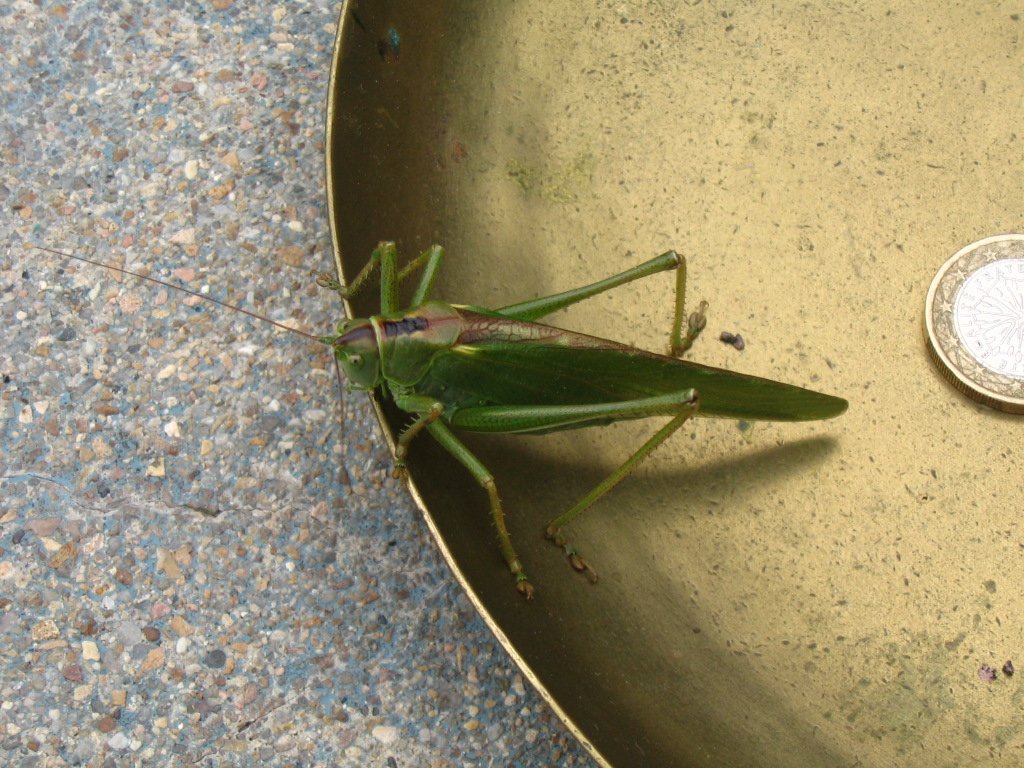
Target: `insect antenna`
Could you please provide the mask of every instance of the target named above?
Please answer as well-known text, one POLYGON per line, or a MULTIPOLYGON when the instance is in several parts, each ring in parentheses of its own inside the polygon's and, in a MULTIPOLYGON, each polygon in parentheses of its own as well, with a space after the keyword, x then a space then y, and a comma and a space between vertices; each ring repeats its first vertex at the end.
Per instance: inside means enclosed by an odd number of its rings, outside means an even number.
MULTIPOLYGON (((340 437, 342 445, 346 444, 347 405, 346 396, 346 389, 344 379, 338 359, 334 356, 334 366, 338 385, 340 418, 340 425, 341 433, 340 437)), ((347 468, 347 462, 341 461, 340 466, 342 481, 347 488, 351 489, 352 484, 350 475, 347 468)))
POLYGON ((319 336, 291 327, 283 323, 278 322, 242 307, 231 304, 182 286, 176 285, 167 281, 108 263, 38 245, 32 245, 37 249, 51 254, 105 268, 158 285, 179 291, 270 324, 286 331, 317 341, 321 340, 319 336))

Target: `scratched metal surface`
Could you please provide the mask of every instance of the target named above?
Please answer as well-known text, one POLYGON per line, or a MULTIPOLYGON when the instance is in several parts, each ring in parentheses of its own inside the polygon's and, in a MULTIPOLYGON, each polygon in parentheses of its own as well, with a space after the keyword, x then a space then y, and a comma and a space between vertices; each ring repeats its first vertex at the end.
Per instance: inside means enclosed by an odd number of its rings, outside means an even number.
MULTIPOLYGON (((544 523, 600 479, 655 427, 632 425, 540 438, 498 438, 470 442, 497 477, 515 539, 539 594, 531 606, 516 595, 494 547, 483 494, 430 440, 417 440, 410 465, 417 492, 463 578, 508 644, 585 736, 613 765, 1016 765, 1022 746, 1020 680, 998 670, 1024 649, 1020 576, 1021 453, 1018 420, 967 401, 942 381, 929 362, 921 334, 923 300, 934 271, 963 244, 989 234, 1021 230, 1022 19, 1018 9, 1000 1, 951 7, 874 2, 848 3, 535 3, 361 3, 350 63, 360 83, 338 113, 347 161, 334 171, 341 200, 363 202, 360 217, 336 217, 349 276, 384 229, 409 255, 436 241, 449 249, 438 293, 452 300, 495 306, 592 281, 674 246, 691 258, 691 297, 710 301, 709 332, 692 353, 698 360, 833 392, 851 400, 850 412, 830 423, 791 425, 696 421, 570 531, 603 578, 594 588, 576 578, 539 534, 544 523), (715 340, 723 329, 745 336, 743 352, 715 340), (388 49, 388 27, 401 31, 400 52, 388 49)), ((671 280, 655 278, 593 300, 555 318, 557 323, 657 349, 664 346, 671 306, 671 280)))

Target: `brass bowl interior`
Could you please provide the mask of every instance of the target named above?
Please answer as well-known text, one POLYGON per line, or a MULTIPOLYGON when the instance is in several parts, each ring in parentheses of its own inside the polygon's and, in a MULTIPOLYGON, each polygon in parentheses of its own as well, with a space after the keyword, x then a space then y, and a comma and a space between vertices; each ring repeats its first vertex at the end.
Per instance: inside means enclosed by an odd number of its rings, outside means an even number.
MULTIPOLYGON (((1000 2, 941 9, 930 3, 743 3, 727 11, 712 3, 429 3, 366 0, 346 4, 333 76, 328 177, 339 270, 351 279, 379 239, 394 239, 407 258, 436 241, 448 250, 436 294, 454 302, 497 306, 591 282, 674 247, 690 258, 690 300, 708 299, 710 326, 691 358, 845 396, 851 409, 836 421, 794 425, 697 419, 569 531, 602 577, 595 587, 576 576, 540 534, 543 524, 589 489, 657 427, 647 421, 543 437, 466 437, 497 478, 516 544, 539 594, 531 605, 519 598, 497 552, 484 494, 463 469, 427 437, 415 441, 409 464, 417 498, 459 578, 509 649, 601 759, 615 766, 967 764, 1011 755, 1023 745, 1016 680, 983 683, 976 671, 1024 649, 1020 576, 1021 451, 1016 419, 968 401, 941 380, 929 362, 921 331, 923 301, 934 270, 969 240, 1024 227, 1024 194, 1020 181, 1024 23, 1000 2), (742 353, 716 341, 720 331, 741 332, 748 344, 742 353)), ((660 351, 667 341, 673 281, 658 276, 596 298, 555 317, 553 323, 660 351)), ((351 306, 357 316, 375 312, 377 298, 370 290, 351 306)), ((384 406, 385 428, 394 435, 403 419, 384 406)))

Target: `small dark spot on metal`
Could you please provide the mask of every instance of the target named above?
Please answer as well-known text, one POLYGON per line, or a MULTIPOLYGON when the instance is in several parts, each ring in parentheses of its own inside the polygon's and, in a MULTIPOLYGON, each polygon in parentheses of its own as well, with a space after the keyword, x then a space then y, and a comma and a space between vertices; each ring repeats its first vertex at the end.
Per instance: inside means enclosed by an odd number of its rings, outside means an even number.
POLYGON ((352 9, 351 14, 352 17, 358 26, 365 32, 369 31, 367 27, 356 12, 355 9, 352 9))
POLYGON ((400 45, 401 41, 399 32, 393 27, 389 27, 384 38, 377 41, 378 52, 381 57, 386 63, 393 64, 398 62, 400 57, 400 45))

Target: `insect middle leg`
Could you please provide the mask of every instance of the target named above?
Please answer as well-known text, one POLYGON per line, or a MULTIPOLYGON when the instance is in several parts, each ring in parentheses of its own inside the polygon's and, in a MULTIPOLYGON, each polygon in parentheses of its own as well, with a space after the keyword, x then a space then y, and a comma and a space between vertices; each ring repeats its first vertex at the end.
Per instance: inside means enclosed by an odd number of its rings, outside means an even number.
POLYGON ((497 532, 500 551, 515 579, 517 591, 529 600, 533 598, 535 591, 512 544, 504 513, 493 476, 490 472, 451 431, 443 421, 434 421, 426 427, 442 447, 466 467, 488 495, 490 507, 491 516, 497 532))
POLYGON ((443 405, 429 397, 405 392, 395 392, 394 399, 397 406, 407 412, 419 414, 417 420, 400 435, 396 452, 397 469, 401 468, 409 443, 423 429, 429 431, 442 447, 467 468, 488 495, 491 515, 497 532, 500 551, 516 581, 516 589, 529 600, 534 596, 534 588, 529 582, 521 562, 513 546, 493 475, 479 460, 451 431, 439 418, 443 412, 443 405))

